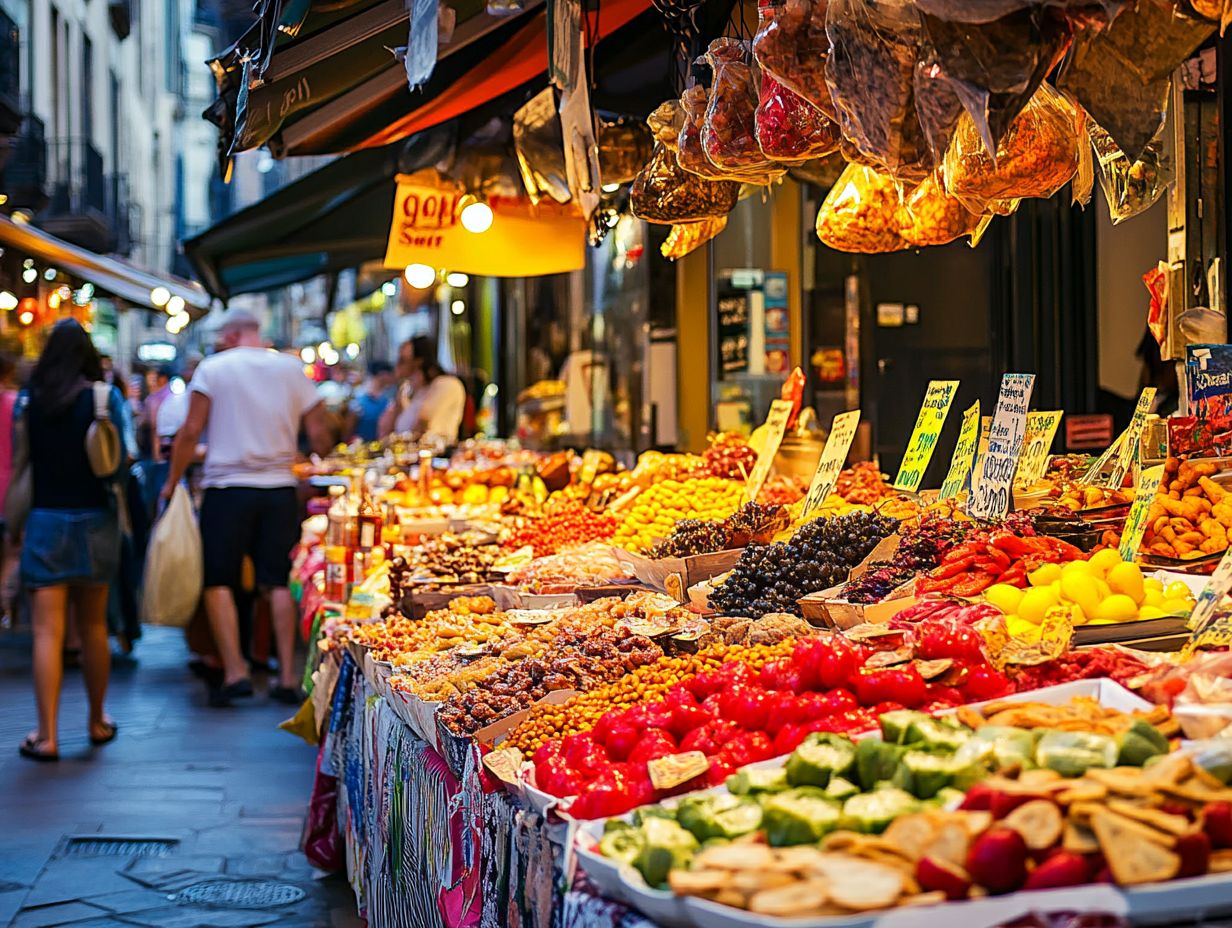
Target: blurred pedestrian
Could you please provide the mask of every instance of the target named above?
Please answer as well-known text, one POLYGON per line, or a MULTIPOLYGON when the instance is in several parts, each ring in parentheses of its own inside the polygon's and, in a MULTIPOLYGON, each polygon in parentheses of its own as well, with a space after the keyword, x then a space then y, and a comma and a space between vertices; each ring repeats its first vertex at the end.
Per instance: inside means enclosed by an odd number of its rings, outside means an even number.
MULTIPOLYGON (((5 499, 12 474, 12 429, 14 408, 18 395, 16 380, 17 369, 15 360, 11 355, 0 353, 0 500, 5 499)), ((0 513, 0 626, 10 626, 13 622, 14 603, 10 601, 11 585, 9 581, 13 560, 9 535, 3 524, 3 517, 0 513)))
POLYGON ((433 341, 425 336, 419 336, 400 347, 400 362, 403 350, 410 346, 409 373, 394 401, 397 411, 393 421, 392 430, 397 433, 410 433, 419 438, 437 441, 443 448, 456 444, 466 408, 467 396, 465 387, 459 378, 441 369, 433 341))
MULTIPOLYGON (((107 589, 116 571, 120 547, 120 525, 115 478, 96 477, 87 448, 87 434, 95 420, 94 384, 104 378, 99 356, 84 328, 72 318, 57 322, 13 415, 23 417, 32 485, 32 507, 25 523, 20 566, 23 583, 31 592, 34 635, 34 679, 39 728, 25 739, 20 749, 23 756, 42 761, 58 759, 58 711, 63 672, 62 655, 67 617, 71 605, 81 639, 82 667, 89 704, 88 733, 92 744, 101 745, 113 740, 118 728, 103 710, 111 659, 106 626, 107 589)), ((112 385, 107 410, 110 421, 122 430, 124 419, 122 397, 112 385)), ((121 433, 118 452, 121 458, 130 443, 121 433)), ((122 460, 118 472, 127 473, 122 460)))
POLYGON ((298 541, 300 514, 292 465, 296 459, 298 434, 302 424, 315 451, 324 454, 330 447, 329 427, 323 403, 298 359, 264 348, 258 319, 243 310, 232 310, 220 328, 225 349, 201 362, 192 380, 188 414, 175 439, 163 499, 169 499, 192 460, 203 434, 206 439, 200 524, 204 558, 204 602, 224 669, 223 682, 210 691, 210 706, 223 707, 254 692, 241 646, 235 590, 241 588, 244 557, 251 558, 258 587, 268 596, 279 659, 279 684, 270 691, 271 698, 292 704, 302 698, 294 658, 296 627, 295 605, 288 588, 291 550, 298 541))
POLYGON ((348 432, 365 442, 378 441, 380 417, 394 397, 396 390, 393 365, 382 361, 373 361, 368 368, 368 378, 362 389, 358 391, 351 403, 348 432))

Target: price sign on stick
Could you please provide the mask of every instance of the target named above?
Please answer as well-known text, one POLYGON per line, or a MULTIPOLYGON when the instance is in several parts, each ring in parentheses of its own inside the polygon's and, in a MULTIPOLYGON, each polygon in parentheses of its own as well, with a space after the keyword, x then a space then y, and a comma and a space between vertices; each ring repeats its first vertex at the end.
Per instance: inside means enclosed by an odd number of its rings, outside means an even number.
POLYGON ((1188 623, 1189 628, 1193 630, 1193 639, 1196 640, 1209 626, 1217 606, 1232 587, 1232 547, 1224 555, 1197 598, 1188 623))
POLYGON ((789 400, 777 399, 772 401, 770 410, 765 421, 765 441, 746 483, 745 502, 754 501, 765 483, 784 436, 786 425, 792 411, 793 403, 789 400))
POLYGON ((802 510, 801 521, 808 520, 832 492, 846 459, 857 430, 861 414, 859 409, 835 415, 826 443, 819 460, 802 510))
POLYGON ((1127 561, 1132 561, 1136 555, 1147 527, 1149 514, 1163 476, 1163 465, 1158 465, 1143 471, 1140 485, 1134 502, 1127 517, 1119 548, 1121 559, 1127 561))
POLYGON ((948 499, 957 495, 966 485, 973 466, 980 433, 980 403, 977 399, 974 404, 964 412, 960 434, 952 458, 949 470, 940 490, 939 499, 948 499))
POLYGON ((1063 416, 1063 411, 1048 411, 1028 413, 1024 445, 1015 481, 1019 486, 1029 486, 1042 478, 1045 472, 1052 443, 1063 416))
POLYGON ((1087 470, 1078 482, 1084 484, 1099 484, 1099 476, 1129 437, 1129 431, 1127 427, 1087 470))
POLYGON ((1127 430, 1127 437, 1121 442, 1118 458, 1108 485, 1110 487, 1119 487, 1132 465, 1138 450, 1147 415, 1155 399, 1156 387, 1145 387, 1142 392, 1137 403, 1131 422, 1127 430))
POLYGON ((1003 376, 997 404, 989 431, 987 451, 982 458, 978 476, 974 483, 968 509, 971 516, 982 519, 1003 518, 1009 511, 1014 476, 1026 433, 1027 411, 1035 379, 1035 374, 1008 373, 1003 376))
POLYGON ((930 382, 893 486, 897 489, 916 492, 919 488, 943 427, 960 381, 934 381, 930 382))

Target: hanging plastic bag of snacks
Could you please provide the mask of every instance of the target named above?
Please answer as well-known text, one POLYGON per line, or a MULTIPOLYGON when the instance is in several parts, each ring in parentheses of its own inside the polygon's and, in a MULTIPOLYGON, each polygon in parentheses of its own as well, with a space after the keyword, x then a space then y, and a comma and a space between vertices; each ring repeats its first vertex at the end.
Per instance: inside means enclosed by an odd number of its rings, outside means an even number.
POLYGON ((814 159, 838 150, 840 135, 837 125, 820 110, 767 74, 761 77, 760 100, 756 113, 756 139, 765 157, 777 162, 796 163, 814 159))
POLYGON ((838 251, 863 253, 886 253, 904 249, 910 246, 899 234, 900 189, 891 176, 865 166, 850 164, 838 179, 821 205, 816 220, 816 234, 822 243, 838 251))
POLYGON ((647 125, 630 118, 607 119, 599 115, 598 120, 597 144, 599 156, 600 172, 604 184, 631 182, 652 154, 653 141, 647 125))
POLYGON ((673 224, 667 237, 661 246, 660 250, 663 257, 669 260, 676 260, 685 256, 717 236, 726 226, 728 220, 726 216, 695 222, 673 224))
POLYGON ((945 158, 944 175, 947 190, 967 204, 974 211, 983 212, 989 201, 1052 196, 1074 177, 1077 170, 1082 129, 1082 116, 1070 103, 1045 83, 1038 90, 1010 127, 997 148, 994 160, 969 115, 962 116, 945 158))
POLYGON ((928 41, 925 59, 935 67, 935 74, 961 102, 974 121, 989 150, 994 150, 1012 121, 1023 108, 1068 45, 1071 32, 1064 20, 1033 8, 1020 10, 990 22, 957 22, 923 13, 921 19, 928 41))
POLYGON ((1112 21, 1129 0, 916 0, 920 12, 958 23, 978 24, 992 22, 1020 11, 1046 12, 1054 17, 1074 23, 1087 22, 1101 27, 1112 21))
POLYGON ((825 61, 830 49, 830 41, 826 31, 827 0, 769 0, 759 6, 759 27, 753 41, 753 48, 756 59, 763 72, 772 76, 781 84, 821 110, 833 120, 837 118, 825 77, 825 61))
POLYGON ((764 171, 774 167, 758 145, 756 134, 756 114, 759 101, 759 76, 747 44, 735 39, 721 38, 711 42, 706 55, 714 76, 701 134, 705 155, 716 168, 729 172, 764 171))
POLYGON ((843 135, 863 158, 903 181, 917 182, 935 166, 914 106, 914 74, 923 36, 919 17, 912 0, 834 0, 828 6, 827 31, 833 44, 826 63, 827 82, 843 135))
POLYGON ((908 244, 919 247, 947 244, 964 235, 972 235, 982 226, 982 217, 972 212, 960 201, 946 192, 935 175, 930 175, 905 197, 898 212, 898 235, 908 244))
POLYGON ((630 195, 630 206, 635 216, 646 221, 669 224, 698 221, 726 216, 736 204, 740 191, 740 184, 735 182, 706 180, 681 169, 672 153, 661 144, 656 144, 650 161, 642 168, 633 183, 630 195))
POLYGON ((653 137, 653 142, 660 143, 674 153, 678 147, 678 137, 683 126, 685 117, 681 101, 676 99, 666 101, 658 106, 647 119, 647 124, 653 137))
POLYGON ((1125 10, 1104 30, 1083 29, 1076 38, 1057 83, 1059 89, 1072 96, 1113 139, 1119 150, 1135 162, 1163 124, 1171 72, 1214 32, 1215 26, 1205 21, 1179 13, 1169 0, 1140 0, 1135 7, 1125 10))
POLYGON ((685 171, 707 179, 716 180, 732 180, 757 186, 764 186, 783 174, 783 168, 765 161, 764 156, 762 170, 726 171, 713 164, 706 154, 702 140, 702 135, 709 103, 709 95, 705 87, 700 84, 696 84, 684 92, 679 102, 682 118, 677 138, 676 158, 679 165, 685 171))
POLYGON ((1157 202, 1164 193, 1173 176, 1172 164, 1166 153, 1162 128, 1151 140, 1137 161, 1131 163, 1116 145, 1111 136, 1091 120, 1087 120, 1087 129, 1095 156, 1095 164, 1100 186, 1108 204, 1111 220, 1114 225, 1144 212, 1157 202))
POLYGON ((942 72, 939 64, 933 60, 923 59, 917 62, 913 84, 915 108, 933 161, 938 164, 942 162, 960 118, 964 111, 961 101, 942 72))

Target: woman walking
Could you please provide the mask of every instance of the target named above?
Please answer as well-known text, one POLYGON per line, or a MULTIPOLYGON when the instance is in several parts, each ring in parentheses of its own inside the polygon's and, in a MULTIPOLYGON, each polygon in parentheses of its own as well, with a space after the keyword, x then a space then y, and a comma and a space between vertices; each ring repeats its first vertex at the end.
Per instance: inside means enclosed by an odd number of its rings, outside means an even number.
MULTIPOLYGON (((89 702, 88 734, 93 745, 102 745, 114 739, 118 728, 103 710, 111 660, 106 621, 108 586, 116 572, 120 549, 120 533, 114 477, 98 478, 87 451, 87 434, 96 418, 94 383, 104 380, 100 358, 86 331, 72 318, 56 323, 15 414, 24 416, 32 487, 31 509, 25 525, 20 567, 22 582, 30 592, 34 643, 34 680, 39 728, 21 744, 20 754, 36 761, 58 760, 58 709, 63 674, 62 655, 67 617, 71 608, 81 638, 81 664, 89 702)), ((120 457, 129 444, 121 394, 110 386, 106 412, 120 433, 120 457)))

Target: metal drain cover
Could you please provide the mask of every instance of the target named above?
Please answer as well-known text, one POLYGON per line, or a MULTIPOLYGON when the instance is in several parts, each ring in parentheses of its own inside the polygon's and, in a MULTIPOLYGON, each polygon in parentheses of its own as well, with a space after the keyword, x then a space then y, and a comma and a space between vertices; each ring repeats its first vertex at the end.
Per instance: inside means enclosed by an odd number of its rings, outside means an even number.
POLYGON ((165 857, 180 843, 175 839, 94 836, 86 837, 68 837, 60 856, 69 858, 102 857, 165 857))
POLYGON ((271 880, 237 880, 213 879, 189 885, 174 895, 177 903, 201 904, 229 908, 247 908, 256 909, 288 905, 305 899, 305 892, 295 885, 271 880))

